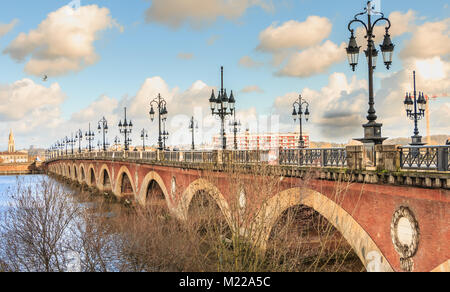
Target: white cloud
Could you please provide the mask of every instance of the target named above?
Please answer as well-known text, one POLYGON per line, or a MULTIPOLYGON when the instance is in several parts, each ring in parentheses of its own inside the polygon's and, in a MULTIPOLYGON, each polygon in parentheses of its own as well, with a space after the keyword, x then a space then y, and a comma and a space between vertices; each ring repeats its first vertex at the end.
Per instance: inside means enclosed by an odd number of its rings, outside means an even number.
POLYGON ((450 54, 450 18, 444 19, 446 20, 435 22, 427 22, 420 26, 414 31, 413 36, 405 45, 404 49, 400 53, 400 57, 404 59, 411 58, 420 58, 425 59, 450 54))
POLYGON ((49 88, 43 86, 35 83, 29 79, 22 79, 24 80, 17 81, 10 85, 0 85, 0 119, 6 121, 17 121, 26 118, 36 112, 42 112, 52 108, 57 107, 62 104, 66 97, 57 83, 52 84, 49 88))
POLYGON ((185 60, 190 60, 194 58, 194 54, 190 53, 186 53, 180 52, 177 56, 178 59, 185 60))
POLYGON ((31 30, 28 34, 22 33, 4 50, 3 54, 8 54, 14 59, 18 61, 25 61, 29 56, 30 58, 25 66, 25 71, 30 74, 38 76, 45 74, 51 76, 61 75, 80 70, 87 66, 94 64, 99 58, 94 49, 94 43, 98 38, 100 32, 113 27, 117 27, 121 30, 123 30, 111 16, 108 8, 100 8, 96 5, 89 6, 83 6, 75 10, 67 6, 65 6, 49 14, 45 20, 35 30, 31 30))
POLYGON ((111 115, 118 107, 119 103, 116 99, 108 97, 109 96, 101 95, 97 100, 92 103, 87 107, 77 112, 72 114, 70 121, 74 123, 80 123, 80 124, 92 121, 100 120, 100 115, 105 114, 111 115))
POLYGON ((220 16, 230 20, 239 18, 251 7, 258 6, 268 11, 273 9, 271 1, 265 0, 211 0, 207 1, 201 0, 192 0, 188 1, 182 0, 153 0, 151 5, 146 12, 146 18, 147 22, 158 22, 176 29, 186 23, 195 28, 207 26, 216 21, 220 16))
MULTIPOLYGON (((367 84, 365 81, 357 80, 355 76, 350 82, 343 73, 334 73, 329 76, 329 81, 327 85, 319 90, 314 90, 306 87, 301 93, 303 98, 309 102, 311 115, 310 122, 305 125, 305 131, 310 132, 312 140, 345 141, 350 139, 360 131, 364 116, 366 110, 364 106, 367 102, 366 98, 367 84)), ((293 92, 277 98, 274 103, 275 114, 279 114, 281 118, 281 123, 280 127, 282 131, 291 131, 297 128, 297 124, 294 124, 291 116, 293 102, 298 99, 298 93, 293 92)))
POLYGON ((9 32, 16 26, 19 21, 18 19, 15 19, 8 24, 6 24, 0 23, 0 38, 7 34, 9 32))
POLYGON ((260 43, 257 48, 262 51, 274 52, 286 49, 304 49, 318 44, 328 37, 330 34, 332 29, 332 25, 329 19, 325 17, 313 16, 309 16, 304 22, 300 22, 293 20, 288 21, 279 26, 275 23, 260 33, 260 43))
POLYGON ((259 86, 255 85, 249 85, 251 86, 247 86, 243 88, 240 92, 245 93, 264 93, 264 89, 263 91, 259 86))
POLYGON ((239 65, 240 65, 247 68, 258 68, 262 66, 263 64, 262 62, 256 61, 252 58, 249 56, 243 56, 239 61, 239 65))
POLYGON ((317 74, 324 73, 332 65, 343 61, 346 59, 345 48, 346 46, 344 42, 339 46, 328 40, 322 45, 315 46, 294 54, 290 57, 286 65, 281 70, 277 72, 277 75, 283 76, 300 77, 308 77, 317 74))

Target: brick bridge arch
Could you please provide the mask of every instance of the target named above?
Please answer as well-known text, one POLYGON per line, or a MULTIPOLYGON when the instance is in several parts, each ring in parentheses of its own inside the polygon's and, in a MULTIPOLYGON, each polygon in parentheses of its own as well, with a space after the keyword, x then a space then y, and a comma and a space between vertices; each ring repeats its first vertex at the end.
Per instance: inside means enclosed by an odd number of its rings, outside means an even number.
POLYGON ((155 171, 150 171, 150 172, 146 174, 141 184, 140 191, 137 193, 136 200, 144 207, 148 199, 147 196, 147 192, 149 187, 153 180, 154 181, 155 181, 157 185, 161 190, 162 192, 168 207, 170 211, 171 210, 175 207, 170 197, 166 186, 164 182, 162 177, 155 171))
POLYGON ((191 205, 193 197, 200 192, 204 192, 208 194, 216 203, 220 209, 231 229, 235 225, 232 221, 232 217, 230 208, 228 202, 218 188, 209 181, 205 179, 201 178, 191 183, 186 189, 183 193, 176 209, 176 213, 179 218, 183 220, 188 220, 189 214, 189 209, 191 205))
POLYGON ((131 196, 136 199, 136 189, 134 181, 133 176, 127 166, 122 166, 119 170, 116 177, 114 188, 114 194, 119 197, 130 196, 131 196), (129 182, 131 185, 131 189, 132 193, 124 194, 123 193, 123 189, 124 185, 122 185, 129 182))
POLYGON ((103 164, 98 174, 98 186, 99 190, 104 191, 112 191, 113 189, 113 178, 111 175, 111 173, 108 166, 105 164, 103 164), (106 173, 106 177, 105 175, 106 173))
MULTIPOLYGON (((303 205, 310 207, 318 212, 338 230, 352 247, 368 270, 404 271, 400 254, 396 249, 392 233, 397 231, 392 226, 396 214, 405 207, 413 214, 417 222, 420 238, 417 251, 413 258, 413 271, 450 271, 450 246, 444 244, 450 237, 448 225, 450 214, 448 207, 450 202, 450 192, 443 187, 425 188, 406 184, 409 180, 405 178, 404 184, 390 184, 383 181, 367 182, 363 179, 344 186, 345 191, 337 200, 335 192, 340 183, 334 179, 335 173, 312 178, 305 184, 300 175, 301 169, 287 168, 286 172, 282 167, 276 169, 276 175, 281 177, 279 193, 270 195, 269 200, 261 209, 270 210, 255 217, 260 223, 266 225, 265 241, 258 243, 263 246, 267 243, 272 227, 283 212, 292 206, 303 205), (308 186, 302 189, 296 187, 301 185, 308 186)), ((153 180, 162 191, 169 210, 181 219, 188 220, 188 214, 192 199, 198 192, 206 192, 214 199, 230 226, 235 226, 230 218, 230 193, 227 174, 211 165, 204 169, 197 169, 198 165, 143 162, 129 161, 121 159, 113 160, 89 159, 63 159, 48 162, 45 166, 50 170, 68 178, 68 163, 78 166, 79 177, 84 172, 85 177, 84 182, 90 186, 100 188, 102 171, 106 169, 111 181, 111 186, 115 195, 121 197, 122 174, 126 174, 132 189, 132 195, 139 204, 145 205, 147 188, 153 180), (203 178, 211 176, 218 181, 216 186, 203 178), (176 183, 174 192, 171 185, 174 177, 176 183)), ((248 204, 252 204, 252 199, 247 197, 248 204)))
POLYGON ((87 185, 91 187, 95 187, 98 185, 97 182, 98 175, 96 173, 95 168, 93 164, 90 164, 88 167, 88 171, 86 175, 86 181, 87 185))
POLYGON ((303 188, 292 188, 283 191, 266 201, 255 219, 256 226, 262 227, 263 235, 256 238, 261 238, 261 242, 257 243, 265 251, 272 230, 275 225, 284 212, 293 207, 300 205, 304 205, 313 209, 321 215, 337 229, 351 246, 362 262, 368 271, 378 272, 383 271, 393 271, 391 266, 381 251, 369 235, 355 220, 348 212, 324 195, 314 190, 303 188))
POLYGON ((85 167, 83 163, 80 163, 79 166, 79 182, 81 183, 85 183, 86 181, 86 176, 85 167))

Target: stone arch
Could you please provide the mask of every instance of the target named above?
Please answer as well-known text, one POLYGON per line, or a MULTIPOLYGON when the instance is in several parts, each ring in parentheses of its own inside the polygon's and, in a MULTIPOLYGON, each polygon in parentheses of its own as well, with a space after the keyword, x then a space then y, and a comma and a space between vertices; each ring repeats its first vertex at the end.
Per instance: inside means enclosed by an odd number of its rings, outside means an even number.
POLYGON ((93 165, 91 164, 88 169, 88 172, 86 177, 86 181, 89 186, 93 187, 97 187, 97 179, 98 175, 95 173, 95 169, 93 165))
POLYGON ((111 191, 113 190, 112 183, 112 177, 108 167, 105 163, 101 168, 99 173, 98 184, 98 188, 103 191, 111 191))
POLYGON ((172 207, 172 203, 169 196, 168 192, 163 180, 159 174, 153 171, 150 171, 144 178, 142 182, 140 191, 137 197, 138 202, 142 205, 144 206, 146 204, 147 200, 147 192, 149 187, 152 182, 156 182, 157 186, 158 185, 162 192, 165 198, 166 202, 170 210, 172 207))
POLYGON ((71 179, 72 177, 73 172, 71 168, 71 165, 69 164, 67 164, 67 177, 71 179))
POLYGON ((450 272, 450 260, 447 260, 447 261, 443 263, 431 271, 434 272, 450 272))
POLYGON ((72 166, 73 172, 72 179, 76 181, 78 181, 78 169, 75 163, 72 166))
POLYGON ((273 197, 264 204, 255 219, 256 226, 263 229, 259 229, 263 234, 259 243, 255 243, 265 250, 273 227, 282 214, 290 208, 299 205, 304 205, 313 209, 321 215, 337 229, 357 254, 361 261, 368 271, 377 271, 392 272, 393 270, 390 264, 370 236, 355 220, 351 215, 333 201, 320 193, 310 189, 293 188, 284 191, 273 197))
POLYGON ((86 178, 85 167, 83 163, 82 162, 79 166, 79 180, 81 183, 86 182, 86 178))
POLYGON ((232 221, 231 211, 228 203, 217 187, 210 182, 205 179, 201 178, 191 183, 188 187, 183 193, 177 209, 176 214, 179 218, 183 220, 187 220, 189 215, 189 208, 191 204, 193 198, 197 193, 202 191, 208 193, 217 204, 225 218, 231 230, 234 225, 232 221))
POLYGON ((131 189, 133 193, 133 196, 135 199, 136 195, 136 190, 132 175, 128 168, 126 166, 122 166, 120 169, 116 178, 114 192, 116 196, 121 197, 123 196, 122 191, 122 187, 124 180, 127 177, 131 185, 131 189))

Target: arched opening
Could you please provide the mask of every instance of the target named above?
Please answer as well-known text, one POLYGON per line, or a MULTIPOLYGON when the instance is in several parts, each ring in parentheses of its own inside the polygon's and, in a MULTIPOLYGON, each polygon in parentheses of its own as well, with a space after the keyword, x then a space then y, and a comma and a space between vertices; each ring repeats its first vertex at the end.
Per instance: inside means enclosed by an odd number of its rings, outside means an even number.
POLYGON ((266 256, 266 261, 272 266, 271 270, 279 271, 302 272, 312 271, 319 272, 358 272, 365 271, 365 267, 351 246, 337 229, 325 218, 312 208, 300 204, 291 207, 284 211, 273 226, 267 243, 266 256))
POLYGON ((103 190, 110 190, 112 189, 111 182, 108 172, 106 169, 104 169, 102 175, 102 182, 103 190))
POLYGON ((84 182, 85 180, 85 174, 84 169, 85 168, 81 167, 81 181, 84 182))
POLYGON ((203 190, 200 190, 195 193, 191 200, 188 211, 188 221, 190 224, 199 235, 204 238, 218 238, 226 243, 231 244, 232 232, 230 227, 218 204, 210 194, 203 190))
POLYGON ((121 176, 121 186, 120 190, 121 196, 133 196, 134 194, 133 187, 130 179, 127 174, 127 173, 124 172, 121 176))
POLYGON ((156 205, 163 207, 167 206, 165 197, 163 191, 157 182, 154 179, 149 182, 146 192, 146 200, 147 204, 156 205))
POLYGON ((74 168, 74 179, 78 181, 79 178, 78 175, 77 167, 75 165, 74 168))
POLYGON ((67 172, 69 179, 71 176, 71 171, 70 166, 67 166, 67 172))
POLYGON ((96 186, 96 180, 94 170, 92 167, 90 170, 90 185, 92 186, 96 186))

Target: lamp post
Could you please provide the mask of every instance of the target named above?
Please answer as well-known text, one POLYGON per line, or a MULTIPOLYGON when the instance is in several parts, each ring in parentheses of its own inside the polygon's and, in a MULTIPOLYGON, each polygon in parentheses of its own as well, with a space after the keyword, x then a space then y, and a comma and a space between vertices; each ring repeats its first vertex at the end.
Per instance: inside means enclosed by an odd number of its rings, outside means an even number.
POLYGON ((68 139, 68 143, 71 147, 71 153, 73 156, 74 152, 74 146, 76 142, 76 141, 73 136, 73 132, 71 135, 71 137, 72 138, 68 139))
POLYGON ((95 134, 92 130, 91 132, 91 125, 89 122, 89 128, 88 132, 85 133, 86 140, 88 141, 88 151, 91 152, 92 152, 92 142, 95 138, 95 134))
POLYGON ((222 149, 226 151, 226 142, 225 123, 225 119, 229 116, 233 115, 235 110, 235 99, 232 91, 229 99, 226 90, 223 86, 223 75, 224 69, 222 65, 221 70, 221 89, 217 98, 215 96, 214 89, 212 92, 211 96, 209 100, 212 114, 218 116, 221 120, 221 129, 222 149))
POLYGON ((423 119, 425 115, 427 101, 426 100, 423 93, 419 92, 417 100, 416 81, 416 73, 414 70, 413 74, 414 92, 414 101, 412 98, 411 93, 406 93, 406 95, 404 103, 407 115, 408 118, 414 121, 414 136, 412 136, 412 141, 411 146, 422 146, 427 143, 422 143, 422 136, 419 136, 418 121, 423 119))
POLYGON ((63 138, 62 142, 64 146, 65 150, 65 155, 68 155, 68 151, 67 149, 69 142, 69 138, 66 136, 67 137, 63 138))
POLYGON ((64 146, 63 143, 62 143, 58 140, 56 143, 57 155, 60 156, 63 154, 63 150, 64 146))
POLYGON ((166 130, 166 120, 164 120, 163 127, 162 137, 163 141, 163 150, 166 150, 166 141, 167 141, 169 137, 169 133, 166 130))
MULTIPOLYGON (((98 130, 99 134, 102 130, 103 136, 103 151, 107 152, 106 135, 108 132, 108 125, 107 121, 105 117, 103 117, 98 123, 98 130)), ((100 146, 99 149, 100 151, 100 146)))
POLYGON ((237 134, 240 130, 241 124, 241 122, 236 120, 236 115, 234 112, 234 120, 232 121, 230 121, 229 126, 232 127, 232 131, 234 135, 234 150, 238 150, 237 135, 237 134))
POLYGON ((117 135, 114 140, 115 151, 119 150, 118 149, 119 144, 120 146, 120 139, 117 135))
POLYGON ((145 153, 145 142, 147 138, 148 140, 148 131, 147 131, 144 129, 142 129, 141 134, 141 138, 143 142, 143 150, 145 153))
POLYGON ((195 117, 191 117, 191 119, 189 125, 189 129, 192 133, 192 147, 191 147, 194 152, 195 149, 195 131, 199 129, 198 124, 198 122, 193 118, 195 117))
POLYGON ((382 124, 376 122, 377 118, 375 108, 374 96, 373 73, 376 67, 378 52, 373 41, 374 35, 374 29, 376 24, 381 21, 385 21, 387 25, 385 29, 386 33, 385 34, 383 43, 380 47, 382 52, 385 65, 389 71, 391 64, 395 45, 392 43, 389 31, 391 24, 390 20, 384 17, 384 14, 379 12, 375 12, 372 1, 368 1, 367 6, 364 11, 356 15, 354 19, 348 24, 348 29, 351 33, 349 44, 346 49, 350 66, 354 72, 358 62, 360 48, 357 44, 354 34, 354 29, 351 28, 352 24, 359 23, 365 28, 367 41, 367 49, 365 52, 368 62, 369 96, 368 124, 363 125, 364 131, 364 138, 355 139, 364 143, 370 143, 375 145, 384 143, 382 142, 388 138, 383 138, 381 135, 382 124), (368 19, 367 24, 357 17, 367 14, 368 19), (382 15, 372 23, 372 15, 376 14, 376 13, 382 15))
POLYGON ((292 113, 294 120, 295 123, 298 117, 300 127, 299 148, 301 149, 305 148, 305 142, 303 138, 303 124, 302 126, 303 118, 303 114, 307 123, 308 122, 310 117, 309 104, 306 100, 305 101, 300 93, 298 100, 293 103, 293 115, 292 113), (306 110, 304 112, 303 109, 304 106, 306 106, 306 110))
POLYGON ((159 128, 158 143, 159 150, 163 150, 163 134, 161 128, 162 130, 162 122, 166 121, 168 113, 167 109, 167 105, 166 101, 162 98, 160 94, 158 94, 158 97, 154 99, 154 100, 150 102, 151 109, 149 113, 152 122, 154 121, 155 113, 153 105, 154 106, 155 105, 158 111, 159 128))
POLYGON ((129 139, 129 136, 132 132, 133 124, 131 120, 128 123, 127 118, 127 109, 125 106, 124 111, 124 121, 122 124, 122 120, 120 120, 119 125, 118 124, 120 133, 124 135, 124 141, 125 151, 129 151, 129 145, 130 145, 132 141, 130 137, 129 139))
POLYGON ((76 142, 77 140, 79 144, 79 153, 83 152, 82 151, 81 144, 83 137, 83 133, 81 129, 79 129, 76 134, 75 138, 76 142))

